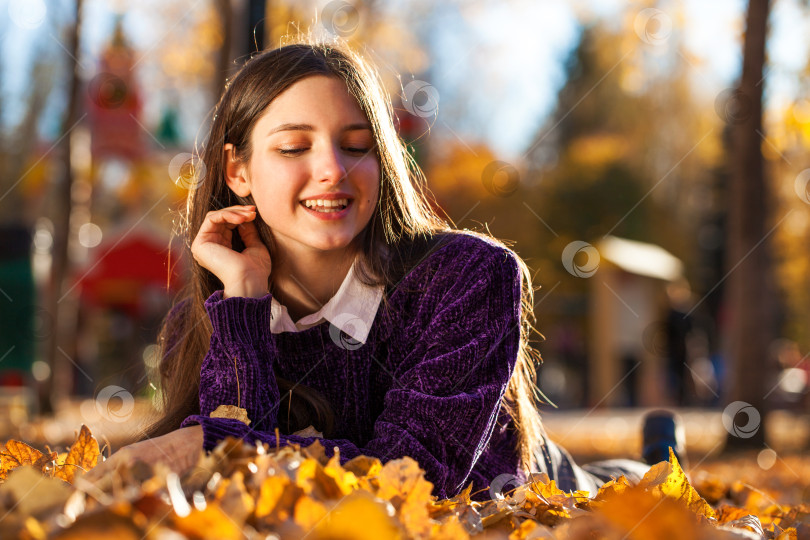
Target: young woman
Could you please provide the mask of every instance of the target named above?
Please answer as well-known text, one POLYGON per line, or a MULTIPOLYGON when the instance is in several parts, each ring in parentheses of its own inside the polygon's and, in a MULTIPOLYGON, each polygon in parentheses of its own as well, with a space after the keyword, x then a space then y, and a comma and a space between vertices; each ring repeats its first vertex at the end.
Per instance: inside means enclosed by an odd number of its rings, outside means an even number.
POLYGON ((319 436, 329 456, 337 447, 342 463, 362 453, 385 461, 408 455, 419 462, 438 497, 453 497, 471 482, 479 500, 489 497, 488 487, 508 476, 511 483, 526 481, 529 471, 547 471, 564 489, 592 488, 602 482, 575 466, 566 453, 545 439, 534 399, 534 351, 529 347, 533 291, 527 265, 513 252, 490 236, 452 229, 431 210, 423 191, 423 179, 395 132, 390 101, 373 69, 350 51, 328 45, 299 44, 264 52, 251 59, 229 84, 218 105, 204 149, 205 173, 188 197, 186 231, 194 264, 187 296, 170 312, 162 332, 161 393, 164 413, 145 440, 116 453, 111 461, 169 459, 177 470, 192 466, 202 448, 210 449, 228 435, 272 444, 309 446, 319 436))

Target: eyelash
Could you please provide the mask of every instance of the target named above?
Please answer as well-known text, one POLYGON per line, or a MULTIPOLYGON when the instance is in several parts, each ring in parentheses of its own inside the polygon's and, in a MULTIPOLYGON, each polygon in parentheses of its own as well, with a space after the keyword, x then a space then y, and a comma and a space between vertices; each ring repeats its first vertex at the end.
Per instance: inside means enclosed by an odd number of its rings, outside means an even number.
MULTIPOLYGON (((298 155, 308 148, 297 148, 295 149, 279 149, 279 153, 286 156, 293 156, 298 155)), ((369 148, 343 148, 345 151, 356 154, 360 155, 364 155, 370 152, 372 150, 369 148)))

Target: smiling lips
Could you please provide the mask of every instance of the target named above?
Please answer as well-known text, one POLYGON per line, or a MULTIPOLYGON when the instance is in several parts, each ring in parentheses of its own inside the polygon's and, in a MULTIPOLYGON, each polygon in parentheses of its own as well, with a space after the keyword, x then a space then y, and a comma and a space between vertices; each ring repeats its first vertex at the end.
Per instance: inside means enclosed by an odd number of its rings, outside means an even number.
POLYGON ((349 199, 344 198, 342 199, 325 200, 323 199, 313 199, 302 201, 300 203, 309 209, 322 213, 333 213, 341 211, 347 208, 350 203, 349 199))

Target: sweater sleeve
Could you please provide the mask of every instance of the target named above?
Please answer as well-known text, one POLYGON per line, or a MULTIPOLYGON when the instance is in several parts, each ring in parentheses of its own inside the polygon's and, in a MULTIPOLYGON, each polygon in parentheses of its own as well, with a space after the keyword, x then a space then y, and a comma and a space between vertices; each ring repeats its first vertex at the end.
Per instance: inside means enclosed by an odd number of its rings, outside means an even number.
MULTIPOLYGON (((270 336, 271 294, 258 299, 237 297, 222 299, 223 292, 219 290, 213 293, 205 302, 205 307, 213 327, 210 345, 201 365, 199 390, 200 404, 200 414, 185 419, 180 427, 199 422, 198 417, 206 417, 220 405, 232 405, 245 408, 254 428, 275 428, 276 410, 280 395, 273 368, 278 353, 270 336)), ((207 447, 211 447, 214 435, 206 432, 207 447)))
MULTIPOLYGON (((520 273, 515 257, 503 249, 496 256, 453 263, 434 277, 419 311, 429 313, 425 322, 406 323, 405 332, 422 332, 399 366, 391 366, 393 382, 384 399, 384 409, 374 423, 374 436, 362 447, 346 439, 321 440, 329 457, 339 448, 341 464, 359 455, 377 457, 383 462, 406 455, 417 460, 434 486, 434 495, 443 498, 453 497, 463 489, 476 462, 486 447, 494 429, 501 400, 515 367, 518 352, 520 329, 520 273)), ((207 450, 228 435, 251 441, 260 440, 274 446, 295 443, 305 447, 314 442, 314 438, 286 435, 259 430, 235 420, 192 416, 185 423, 202 423, 207 450)))

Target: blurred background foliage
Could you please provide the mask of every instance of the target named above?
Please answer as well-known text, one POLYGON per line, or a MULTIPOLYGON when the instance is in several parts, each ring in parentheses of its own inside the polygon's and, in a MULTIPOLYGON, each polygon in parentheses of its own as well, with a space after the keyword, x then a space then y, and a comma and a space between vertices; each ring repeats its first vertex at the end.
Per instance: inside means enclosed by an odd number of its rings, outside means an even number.
POLYGON ((757 86, 765 92, 758 151, 764 159, 761 217, 764 228, 742 253, 764 252, 763 267, 729 252, 731 194, 750 188, 734 174, 741 157, 733 135, 757 113, 756 96, 740 93, 746 21, 759 0, 719 2, 710 6, 684 1, 457 2, 437 3, 420 0, 295 1, 291 0, 35 1, 0 1, 0 198, 4 253, 0 303, 4 386, 36 388, 39 408, 46 413, 62 400, 118 386, 135 395, 148 395, 156 363, 153 344, 159 323, 185 278, 181 244, 169 238, 190 183, 195 152, 225 81, 253 50, 284 43, 301 33, 324 37, 339 34, 376 64, 392 98, 402 134, 425 172, 438 206, 457 227, 485 230, 509 242, 531 267, 536 285, 537 344, 545 360, 538 385, 560 406, 686 405, 711 407, 756 394, 765 408, 807 409, 810 293, 809 202, 810 97, 808 93, 808 6, 798 0, 763 3, 771 22, 768 54, 757 86), (748 264, 756 277, 744 287, 765 291, 774 309, 761 311, 762 345, 742 365, 729 355, 734 316, 729 315, 730 275, 748 264), (613 237, 638 242, 625 245, 660 249, 683 264, 674 275, 640 252, 619 252, 600 247, 613 237), (599 349, 611 349, 618 370, 605 390, 593 378, 599 349), (577 240, 596 247, 599 261, 579 250, 566 262, 566 247, 577 240), (753 367, 757 381, 737 382, 728 373, 753 367), (623 337, 610 323, 635 314, 623 337), (618 303, 612 306, 595 300, 607 288, 618 303), (575 271, 599 263, 590 279, 575 271), (673 311, 690 325, 672 325, 673 311))

